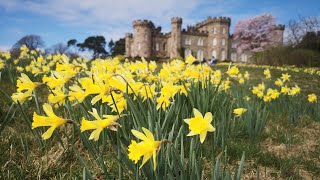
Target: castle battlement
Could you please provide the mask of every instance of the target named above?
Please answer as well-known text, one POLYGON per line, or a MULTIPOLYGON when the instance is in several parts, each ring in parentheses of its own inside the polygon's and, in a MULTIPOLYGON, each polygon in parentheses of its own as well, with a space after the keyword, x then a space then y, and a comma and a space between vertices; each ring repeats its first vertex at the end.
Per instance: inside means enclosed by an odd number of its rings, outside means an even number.
POLYGON ((231 23, 231 18, 227 17, 213 17, 213 19, 210 15, 207 19, 201 22, 197 23, 195 27, 198 28, 205 26, 211 23, 218 23, 230 25, 231 23))
POLYGON ((152 21, 146 20, 142 20, 138 19, 140 20, 135 20, 134 19, 133 24, 134 28, 136 26, 147 26, 152 27, 153 24, 152 21))
POLYGON ((126 32, 125 37, 132 38, 133 36, 133 34, 131 33, 127 33, 126 32))
POLYGON ((285 25, 280 24, 276 26, 275 29, 278 30, 285 30, 285 25))
POLYGON ((172 18, 171 19, 171 23, 178 23, 182 24, 182 18, 178 17, 174 17, 172 18))

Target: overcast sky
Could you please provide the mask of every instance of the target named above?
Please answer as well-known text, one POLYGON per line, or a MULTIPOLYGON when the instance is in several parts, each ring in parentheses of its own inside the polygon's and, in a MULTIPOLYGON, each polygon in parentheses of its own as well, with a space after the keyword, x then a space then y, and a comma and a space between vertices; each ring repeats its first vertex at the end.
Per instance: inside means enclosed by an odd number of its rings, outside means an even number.
POLYGON ((320 0, 225 0, 111 0, 8 0, 0 0, 0 49, 5 50, 11 48, 14 43, 22 37, 29 34, 36 34, 41 36, 45 42, 47 47, 60 42, 65 43, 69 40, 74 38, 81 42, 88 36, 97 35, 103 35, 108 42, 111 38, 116 40, 124 36, 126 32, 132 32, 132 21, 136 19, 148 19, 153 21, 156 26, 161 26, 164 32, 170 31, 170 19, 174 16, 178 16, 183 18, 183 28, 190 24, 194 24, 205 19, 209 16, 227 16, 231 18, 232 30, 237 21, 242 20, 257 15, 265 13, 272 13, 277 19, 277 23, 282 24, 287 24, 290 19, 296 19, 300 16, 320 16, 320 0))

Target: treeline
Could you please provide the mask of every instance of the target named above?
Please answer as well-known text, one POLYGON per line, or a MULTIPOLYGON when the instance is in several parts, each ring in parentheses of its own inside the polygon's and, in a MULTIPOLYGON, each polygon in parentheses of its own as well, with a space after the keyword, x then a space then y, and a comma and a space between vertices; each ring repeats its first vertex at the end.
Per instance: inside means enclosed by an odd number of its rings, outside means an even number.
MULTIPOLYGON (((101 58, 105 58, 109 56, 124 55, 125 51, 125 39, 121 38, 115 42, 111 39, 108 43, 103 36, 90 36, 85 39, 84 42, 79 42, 75 39, 70 40, 65 43, 60 43, 53 45, 50 47, 45 49, 44 52, 46 54, 67 54, 69 57, 74 58, 79 57, 80 53, 85 51, 92 52, 92 59, 101 58)), ((39 35, 35 35, 31 34, 32 35, 27 35, 23 37, 14 44, 10 50, 12 57, 19 57, 20 51, 20 46, 26 46, 29 50, 34 50, 38 48, 45 48, 45 43, 43 39, 39 35)))

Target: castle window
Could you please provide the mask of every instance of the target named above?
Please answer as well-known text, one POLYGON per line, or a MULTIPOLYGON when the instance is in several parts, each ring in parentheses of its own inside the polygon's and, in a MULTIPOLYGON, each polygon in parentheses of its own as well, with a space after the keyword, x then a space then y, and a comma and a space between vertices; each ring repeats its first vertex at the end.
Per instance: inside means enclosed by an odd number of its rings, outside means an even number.
POLYGON ((203 54, 203 50, 198 50, 197 55, 197 59, 202 62, 204 59, 203 60, 204 55, 203 54))
POLYGON ((165 52, 166 48, 166 43, 163 43, 163 49, 165 52))
POLYGON ((226 58, 225 54, 225 50, 222 50, 221 53, 221 60, 225 60, 226 58))
POLYGON ((225 44, 225 39, 222 39, 222 43, 221 41, 223 47, 225 44))
POLYGON ((159 51, 159 43, 156 43, 156 51, 159 51))
POLYGON ((138 50, 142 49, 141 48, 141 43, 138 43, 138 50))
POLYGON ((212 52, 212 56, 216 58, 217 58, 217 55, 216 50, 213 50, 212 52))
POLYGON ((217 39, 215 37, 213 40, 213 45, 216 46, 217 44, 217 39))
POLYGON ((222 31, 223 31, 223 35, 224 34, 226 33, 226 29, 224 27, 222 31))
POLYGON ((243 62, 247 62, 247 55, 245 54, 241 54, 241 61, 243 62))
POLYGON ((200 38, 198 40, 198 46, 203 46, 203 40, 204 39, 200 38))
POLYGON ((213 34, 216 34, 217 32, 217 28, 215 26, 213 29, 213 34))
POLYGON ((187 56, 191 55, 191 50, 189 49, 185 49, 185 53, 184 51, 185 57, 189 57, 187 56))

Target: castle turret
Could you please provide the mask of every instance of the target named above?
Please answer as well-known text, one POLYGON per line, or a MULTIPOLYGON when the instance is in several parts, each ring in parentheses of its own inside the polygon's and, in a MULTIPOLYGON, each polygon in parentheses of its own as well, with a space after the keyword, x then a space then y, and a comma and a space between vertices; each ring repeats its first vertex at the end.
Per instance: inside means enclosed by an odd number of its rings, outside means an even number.
POLYGON ((274 32, 273 38, 275 41, 275 43, 280 44, 284 43, 283 42, 283 36, 285 28, 285 25, 282 25, 280 24, 276 26, 274 32))
POLYGON ((133 39, 133 45, 131 50, 131 54, 134 56, 139 56, 143 57, 148 58, 152 55, 152 23, 151 21, 143 20, 135 20, 133 23, 134 32, 133 39))
POLYGON ((227 17, 215 17, 213 18, 208 18, 208 20, 206 20, 211 22, 208 31, 208 38, 209 38, 207 47, 208 49, 208 59, 214 56, 220 60, 224 60, 229 59, 228 54, 229 56, 229 30, 231 22, 231 19, 227 17))
POLYGON ((133 37, 134 36, 130 33, 126 33, 125 38, 125 55, 126 57, 130 57, 131 55, 131 41, 133 37))
POLYGON ((171 46, 169 50, 169 54, 170 58, 174 58, 175 57, 180 56, 181 42, 181 32, 182 18, 178 17, 173 17, 171 20, 171 24, 172 28, 170 40, 171 44, 171 46))

